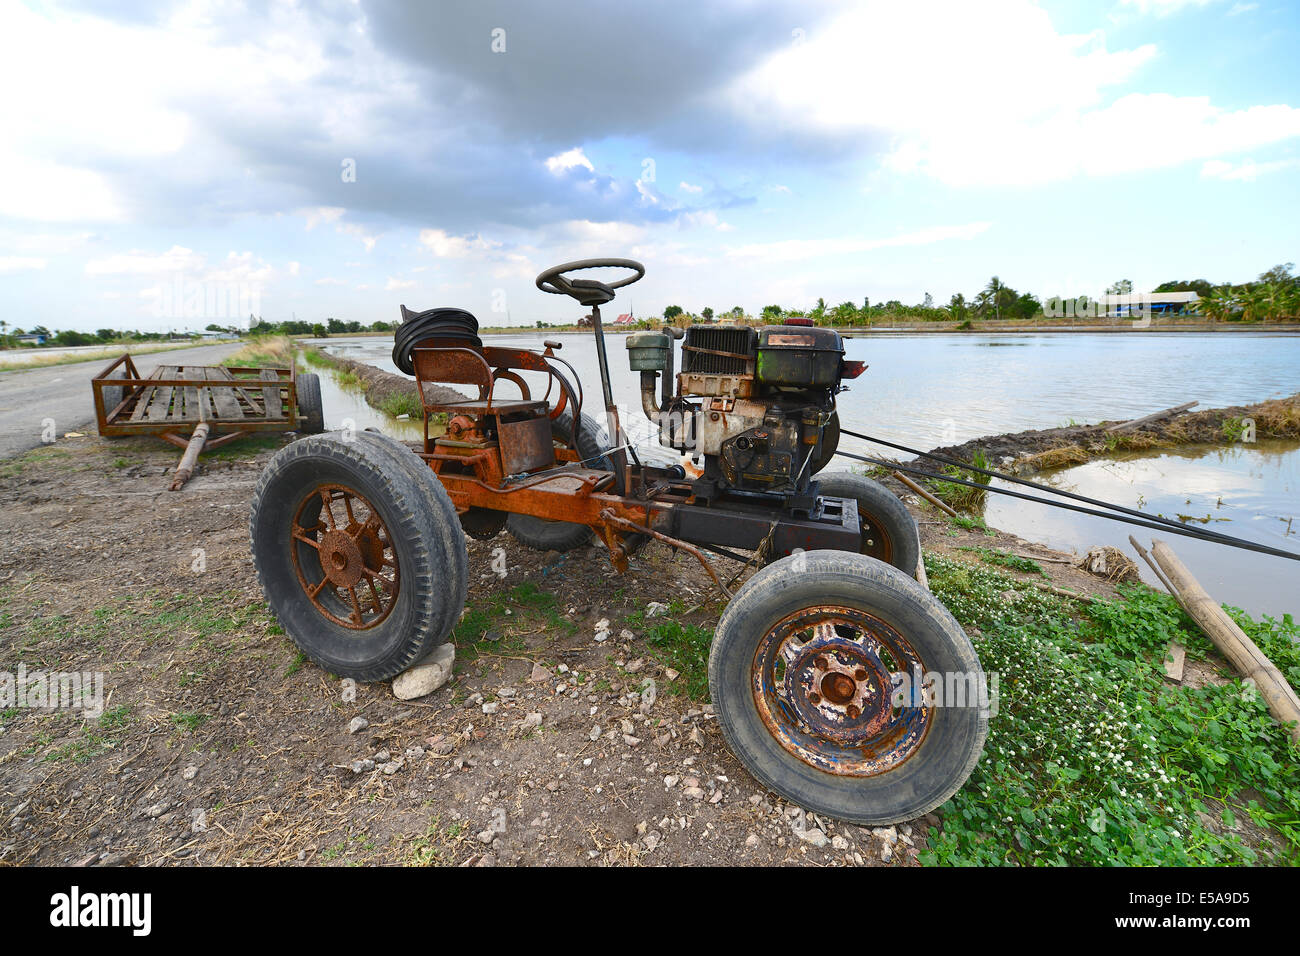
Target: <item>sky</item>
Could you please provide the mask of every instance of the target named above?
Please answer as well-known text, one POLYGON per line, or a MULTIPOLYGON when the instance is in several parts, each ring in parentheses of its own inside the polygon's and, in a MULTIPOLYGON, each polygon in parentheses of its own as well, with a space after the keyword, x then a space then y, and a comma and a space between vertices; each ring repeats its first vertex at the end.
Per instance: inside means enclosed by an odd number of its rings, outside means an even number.
POLYGON ((827 303, 971 297, 993 277, 1038 296, 1094 294, 1126 277, 1138 292, 1174 278, 1245 282, 1275 264, 1300 259, 1300 9, 1279 0, 1116 0, 1100 3, 947 0, 871 3, 720 0, 382 3, 363 0, 112 2, 32 2, 0 4, 0 317, 11 327, 167 330, 232 324, 251 311, 266 319, 397 321, 400 308, 467 307, 486 325, 573 321, 584 311, 571 300, 538 292, 532 280, 546 266, 595 255, 638 259, 648 274, 604 310, 650 316, 675 303, 690 311, 827 303))

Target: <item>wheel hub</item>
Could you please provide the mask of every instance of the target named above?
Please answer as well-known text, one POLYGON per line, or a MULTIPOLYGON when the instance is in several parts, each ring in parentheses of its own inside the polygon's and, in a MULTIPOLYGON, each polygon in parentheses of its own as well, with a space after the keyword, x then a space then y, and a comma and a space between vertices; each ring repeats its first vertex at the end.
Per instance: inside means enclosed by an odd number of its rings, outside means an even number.
POLYGON ((922 666, 909 644, 892 627, 864 612, 847 608, 812 608, 785 619, 761 641, 755 657, 753 688, 761 717, 782 747, 813 766, 838 775, 869 776, 896 767, 914 754, 929 725, 928 708, 893 705, 893 673, 922 666))

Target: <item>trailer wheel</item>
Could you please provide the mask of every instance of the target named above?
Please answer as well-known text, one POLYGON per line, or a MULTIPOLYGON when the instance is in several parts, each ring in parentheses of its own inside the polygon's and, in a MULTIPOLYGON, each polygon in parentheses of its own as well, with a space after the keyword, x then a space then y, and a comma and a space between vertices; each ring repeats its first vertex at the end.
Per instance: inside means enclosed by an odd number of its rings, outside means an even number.
POLYGON ((757 780, 786 799, 814 812, 859 824, 886 825, 911 820, 943 804, 965 783, 977 762, 985 740, 990 703, 977 654, 959 624, 931 594, 900 571, 862 555, 834 550, 790 555, 758 572, 734 597, 718 624, 709 659, 709 688, 721 729, 732 751, 757 780))
POLYGON ((861 532, 860 552, 891 565, 914 577, 920 557, 919 531, 914 518, 900 499, 881 484, 863 476, 846 472, 832 472, 819 477, 820 494, 853 499, 857 502, 861 532))
POLYGON ((319 379, 315 373, 301 373, 296 376, 296 391, 300 416, 299 431, 304 434, 319 434, 325 431, 322 400, 319 379))
POLYGON ((250 516, 253 559, 264 594, 281 627, 309 658, 333 674, 363 680, 383 680, 400 673, 445 640, 463 608, 466 583, 464 545, 449 497, 434 475, 427 482, 416 469, 420 461, 408 453, 409 461, 373 439, 344 440, 339 434, 304 437, 279 451, 259 477, 250 516))
MULTIPOLYGON (((511 514, 506 525, 507 530, 520 543, 534 550, 565 552, 583 546, 591 540, 593 532, 589 526, 545 519, 531 515, 511 514)), ((576 447, 587 467, 613 471, 613 466, 605 454, 605 439, 601 430, 589 416, 582 415, 579 422, 576 447)), ((571 412, 551 420, 552 437, 557 443, 568 445, 572 434, 573 420, 571 412)))

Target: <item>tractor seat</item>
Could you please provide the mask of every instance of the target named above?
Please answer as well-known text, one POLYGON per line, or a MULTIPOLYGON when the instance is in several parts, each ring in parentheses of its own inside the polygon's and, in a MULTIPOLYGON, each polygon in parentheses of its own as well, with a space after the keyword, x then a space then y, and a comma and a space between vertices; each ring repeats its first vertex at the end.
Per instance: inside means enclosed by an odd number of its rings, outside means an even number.
POLYGON ((536 413, 549 407, 546 401, 538 400, 512 399, 491 401, 483 400, 468 400, 464 402, 449 404, 432 404, 427 407, 433 411, 476 416, 486 414, 505 415, 527 413, 536 413))

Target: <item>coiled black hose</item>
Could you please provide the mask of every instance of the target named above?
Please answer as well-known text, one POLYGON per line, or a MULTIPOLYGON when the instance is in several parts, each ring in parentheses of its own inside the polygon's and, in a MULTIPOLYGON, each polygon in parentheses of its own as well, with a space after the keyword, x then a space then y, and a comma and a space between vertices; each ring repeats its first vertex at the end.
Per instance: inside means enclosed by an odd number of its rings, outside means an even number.
POLYGON ((459 340, 468 346, 481 347, 482 343, 477 333, 479 326, 476 318, 466 310, 452 307, 441 307, 413 313, 402 304, 401 311, 403 319, 395 334, 395 343, 392 355, 393 363, 405 374, 414 375, 412 351, 421 341, 431 338, 459 340))

